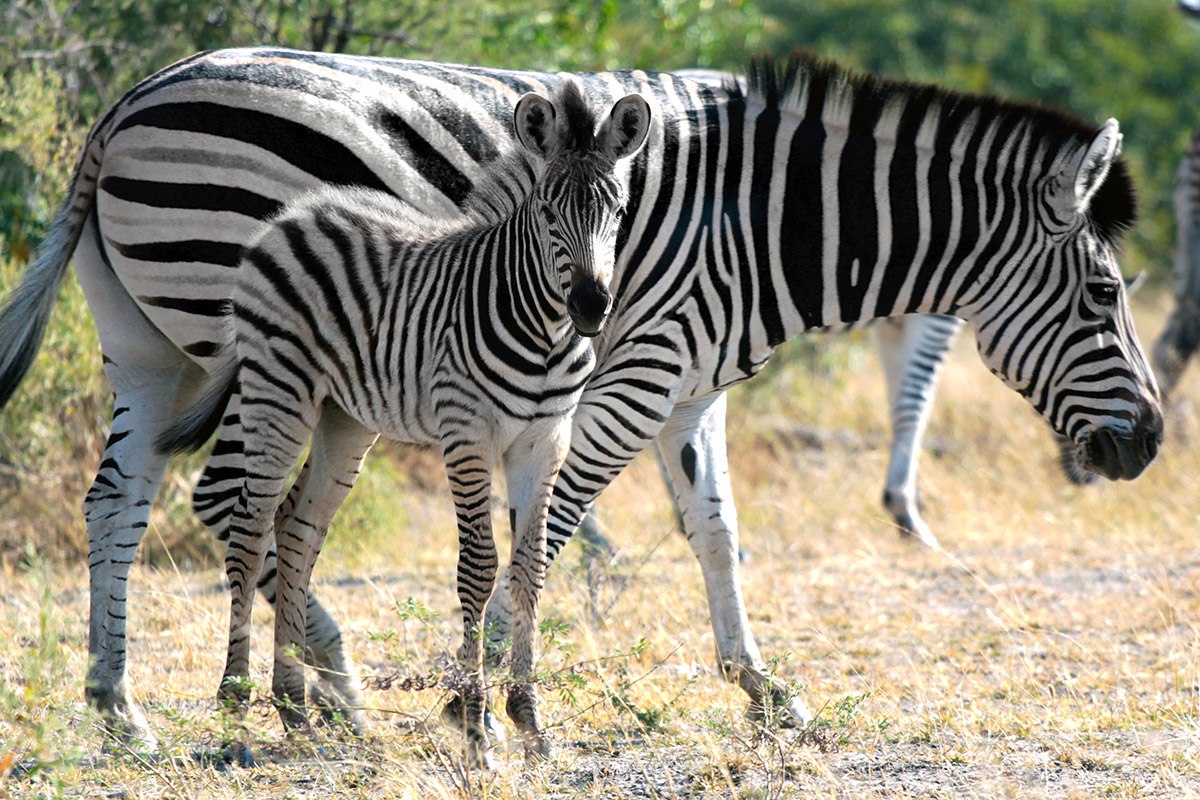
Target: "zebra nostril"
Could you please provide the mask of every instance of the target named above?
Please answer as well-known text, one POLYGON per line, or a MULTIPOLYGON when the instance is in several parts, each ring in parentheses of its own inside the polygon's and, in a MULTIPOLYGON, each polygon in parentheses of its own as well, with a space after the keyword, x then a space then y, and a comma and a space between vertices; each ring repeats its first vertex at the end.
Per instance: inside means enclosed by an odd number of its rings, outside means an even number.
POLYGON ((1155 431, 1151 430, 1142 431, 1141 438, 1141 444, 1142 454, 1145 464, 1154 459, 1157 454, 1160 443, 1160 437, 1155 431))
POLYGON ((567 310, 573 318, 599 318, 604 316, 611 307, 612 297, 608 289, 598 282, 590 281, 573 289, 568 296, 567 310))

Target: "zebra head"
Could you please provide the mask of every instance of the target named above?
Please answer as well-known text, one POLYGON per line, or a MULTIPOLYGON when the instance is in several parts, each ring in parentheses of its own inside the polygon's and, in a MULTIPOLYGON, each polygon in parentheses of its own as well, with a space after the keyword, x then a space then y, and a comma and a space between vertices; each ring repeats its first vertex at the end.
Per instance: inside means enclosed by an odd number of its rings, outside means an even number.
POLYGON ((526 150, 545 164, 530 199, 545 247, 545 261, 564 290, 567 312, 578 334, 590 337, 600 334, 614 301, 609 286, 612 278, 618 233, 628 193, 619 164, 638 152, 647 137, 650 119, 649 104, 638 95, 629 95, 616 102, 608 118, 597 129, 596 116, 576 83, 569 80, 564 82, 551 101, 537 94, 526 94, 515 107, 514 122, 517 138, 526 150))
POLYGON ((1030 148, 1026 156, 1034 174, 1027 232, 1023 242, 1014 240, 1002 245, 1017 261, 1004 269, 983 270, 960 314, 975 323, 978 348, 988 368, 1027 399, 1055 430, 1073 441, 1080 466, 1111 479, 1131 479, 1139 475, 1155 455, 1162 438, 1162 419, 1158 390, 1137 339, 1114 250, 1121 234, 1134 221, 1133 187, 1123 163, 1117 160, 1121 139, 1116 120, 1109 119, 1089 142, 1075 139, 1055 151, 1030 148))

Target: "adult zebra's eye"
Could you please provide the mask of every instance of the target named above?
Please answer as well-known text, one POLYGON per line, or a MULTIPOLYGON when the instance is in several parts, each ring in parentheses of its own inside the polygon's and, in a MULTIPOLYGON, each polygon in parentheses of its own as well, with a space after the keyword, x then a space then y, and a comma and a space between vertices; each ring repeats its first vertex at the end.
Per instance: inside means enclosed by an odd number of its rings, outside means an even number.
POLYGON ((1115 282, 1104 281, 1100 282, 1089 283, 1087 288, 1092 299, 1096 304, 1103 306, 1111 306, 1115 304, 1118 294, 1118 284, 1115 282))

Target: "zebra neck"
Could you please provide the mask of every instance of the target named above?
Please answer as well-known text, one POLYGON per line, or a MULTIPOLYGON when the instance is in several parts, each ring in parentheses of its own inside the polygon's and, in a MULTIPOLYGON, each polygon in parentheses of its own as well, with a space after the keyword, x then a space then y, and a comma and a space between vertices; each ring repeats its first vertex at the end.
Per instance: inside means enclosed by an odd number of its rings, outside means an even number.
MULTIPOLYGON (((938 120, 885 109, 867 136, 840 105, 824 115, 763 113, 747 123, 756 129, 743 139, 775 144, 769 163, 787 162, 787 169, 764 173, 761 182, 752 177, 747 206, 755 251, 751 259, 757 283, 754 299, 768 345, 773 346, 809 329, 917 312, 955 313, 982 277, 994 278, 995 266, 1013 256, 1012 225, 1035 199, 1029 191, 1038 178, 1030 173, 1044 158, 1020 136, 999 136, 994 126, 961 125, 950 135, 938 131, 938 120)), ((746 168, 752 170, 764 160, 760 153, 746 168)))
POLYGON ((548 352, 572 338, 572 328, 567 314, 565 292, 552 278, 557 277, 548 263, 550 249, 544 241, 544 229, 527 202, 521 204, 511 216, 483 233, 481 243, 482 267, 477 278, 480 290, 475 293, 477 303, 487 303, 487 308, 478 309, 479 313, 486 313, 496 327, 505 331, 528 350, 548 352))

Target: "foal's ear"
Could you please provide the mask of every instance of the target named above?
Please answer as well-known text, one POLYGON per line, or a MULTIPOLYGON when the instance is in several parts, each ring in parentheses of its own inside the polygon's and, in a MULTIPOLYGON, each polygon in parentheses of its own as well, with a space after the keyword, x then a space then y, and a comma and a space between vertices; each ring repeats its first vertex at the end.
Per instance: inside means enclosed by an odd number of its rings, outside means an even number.
POLYGON ((514 125, 517 138, 524 147, 535 155, 545 159, 558 145, 559 134, 556 124, 556 111, 552 103, 541 95, 530 93, 522 97, 515 108, 514 117, 514 125))
POLYGON ((615 104, 609 117, 601 126, 597 136, 599 150, 614 161, 629 157, 635 154, 645 142, 649 129, 651 114, 650 107, 644 98, 636 94, 629 94, 615 104))

